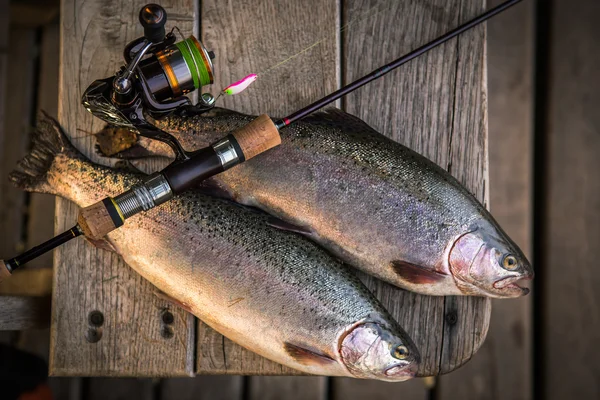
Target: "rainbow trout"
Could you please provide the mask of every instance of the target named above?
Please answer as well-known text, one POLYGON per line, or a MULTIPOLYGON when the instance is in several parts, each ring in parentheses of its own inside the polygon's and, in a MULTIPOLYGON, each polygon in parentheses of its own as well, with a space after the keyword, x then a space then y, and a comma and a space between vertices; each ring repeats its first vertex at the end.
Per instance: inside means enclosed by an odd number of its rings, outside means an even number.
MULTIPOLYGON (((378 133, 361 120, 337 109, 310 116, 281 131, 282 142, 280 146, 252 160, 215 177, 212 182, 234 200, 243 204, 257 207, 288 223, 273 223, 281 228, 300 232, 326 248, 348 263, 370 274, 402 288, 427 295, 478 295, 503 298, 520 296, 528 293, 528 289, 520 287, 516 281, 533 278, 532 267, 517 245, 505 234, 487 210, 450 174, 426 158, 378 133)), ((171 116, 155 123, 158 127, 174 134, 188 151, 206 146, 233 129, 249 122, 253 117, 222 109, 217 109, 208 115, 185 117, 171 116)), ((154 144, 153 155, 172 156, 167 147, 154 144)))
MULTIPOLYGON (((214 329, 239 344, 269 359, 307 373, 398 381, 414 376, 419 359, 418 351, 410 338, 359 280, 339 262, 315 244, 299 235, 274 228, 267 224, 269 216, 223 199, 217 199, 197 191, 191 191, 157 208, 127 220, 124 226, 108 234, 109 243, 133 269, 214 329)), ((140 181, 143 175, 92 164, 73 148, 54 120, 44 118, 34 136, 32 151, 9 177, 17 186, 26 190, 60 195, 84 207, 110 195, 116 195, 140 181)))

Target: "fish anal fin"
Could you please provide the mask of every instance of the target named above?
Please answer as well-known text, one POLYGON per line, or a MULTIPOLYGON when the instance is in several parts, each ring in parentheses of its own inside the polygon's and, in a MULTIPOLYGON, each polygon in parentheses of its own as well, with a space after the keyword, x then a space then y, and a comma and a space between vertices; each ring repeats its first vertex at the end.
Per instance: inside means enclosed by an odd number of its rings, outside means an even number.
POLYGON ((313 233, 309 228, 308 228, 293 224, 271 216, 267 221, 267 225, 281 230, 293 232, 305 235, 313 233))
POLYGON ((95 247, 99 248, 116 253, 118 253, 117 251, 111 243, 106 239, 93 239, 86 237, 85 238, 86 240, 95 247))
POLYGON ((331 363, 336 361, 328 355, 321 352, 313 349, 309 346, 293 344, 288 342, 284 342, 284 349, 288 355, 289 355, 294 359, 301 364, 308 365, 325 365, 331 363))
POLYGON ((154 290, 154 295, 158 298, 172 304, 173 305, 178 307, 192 314, 194 314, 193 313, 190 306, 186 303, 180 301, 172 297, 161 291, 156 290, 155 292, 154 290))
POLYGON ((440 281, 446 278, 446 274, 430 270, 420 266, 404 261, 396 260, 391 263, 392 270, 406 281, 415 284, 432 284, 440 281))

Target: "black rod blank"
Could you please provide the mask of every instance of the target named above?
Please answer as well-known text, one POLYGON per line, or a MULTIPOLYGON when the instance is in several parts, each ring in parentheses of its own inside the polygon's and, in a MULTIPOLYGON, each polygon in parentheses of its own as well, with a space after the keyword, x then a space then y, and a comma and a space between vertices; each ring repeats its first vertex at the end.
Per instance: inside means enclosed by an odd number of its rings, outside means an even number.
POLYGON ((377 69, 365 76, 347 85, 328 95, 276 122, 276 126, 280 129, 306 116, 331 103, 349 93, 382 76, 402 65, 410 61, 466 31, 494 16, 523 0, 509 0, 452 30, 440 37, 393 61, 377 69))
POLYGON ((24 264, 57 247, 76 237, 81 235, 82 232, 77 224, 76 226, 58 235, 39 245, 34 247, 18 256, 6 261, 5 262, 7 269, 11 273, 24 264))

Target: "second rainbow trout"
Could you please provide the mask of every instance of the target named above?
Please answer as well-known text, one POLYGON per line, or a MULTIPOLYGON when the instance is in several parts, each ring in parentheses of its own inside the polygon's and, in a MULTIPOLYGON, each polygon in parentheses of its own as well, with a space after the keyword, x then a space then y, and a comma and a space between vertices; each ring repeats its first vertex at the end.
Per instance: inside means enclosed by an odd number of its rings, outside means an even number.
MULTIPOLYGON (((281 146, 215 177, 212 181, 237 202, 260 208, 286 222, 273 221, 274 226, 300 232, 327 248, 343 260, 365 272, 398 286, 415 292, 432 295, 480 295, 494 297, 517 297, 526 294, 529 290, 518 286, 517 281, 534 277, 531 265, 518 247, 502 230, 488 211, 451 175, 434 163, 408 148, 381 135, 358 118, 337 110, 315 114, 281 130, 281 146)), ((206 146, 230 131, 251 121, 253 117, 222 109, 216 109, 209 115, 186 117, 171 116, 156 122, 158 127, 175 135, 188 151, 206 146)), ((165 147, 155 146, 154 154, 169 155, 165 147)))

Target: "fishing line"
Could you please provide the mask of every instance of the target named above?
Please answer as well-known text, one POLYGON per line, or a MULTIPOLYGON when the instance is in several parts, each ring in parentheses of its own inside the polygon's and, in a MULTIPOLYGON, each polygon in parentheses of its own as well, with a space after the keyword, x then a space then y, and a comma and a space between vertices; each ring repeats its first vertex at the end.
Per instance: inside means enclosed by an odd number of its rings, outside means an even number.
POLYGON ((370 8, 361 15, 355 18, 347 23, 339 29, 336 29, 331 32, 326 34, 320 39, 287 58, 257 73, 249 75, 242 79, 233 83, 221 90, 215 99, 216 102, 222 95, 232 95, 241 93, 243 91, 260 76, 262 76, 283 65, 305 53, 329 39, 334 35, 345 32, 347 30, 353 25, 359 22, 362 22, 384 10, 388 9, 390 6, 388 2, 381 0, 378 3, 370 8), (377 9, 383 4, 387 4, 387 6, 380 10, 377 9))

